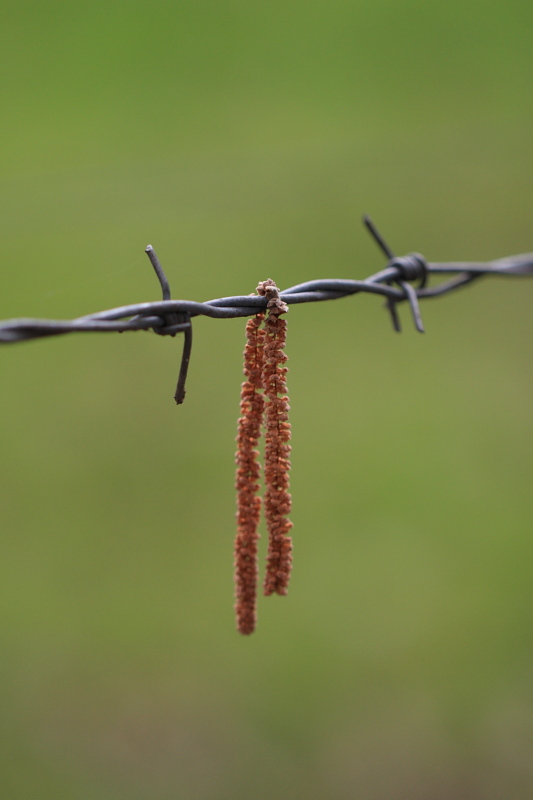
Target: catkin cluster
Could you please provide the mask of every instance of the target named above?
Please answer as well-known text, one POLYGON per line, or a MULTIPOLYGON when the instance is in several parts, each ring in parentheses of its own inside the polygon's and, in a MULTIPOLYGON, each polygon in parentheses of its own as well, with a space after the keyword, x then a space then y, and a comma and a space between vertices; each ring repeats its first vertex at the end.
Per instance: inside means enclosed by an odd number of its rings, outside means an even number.
POLYGON ((241 414, 238 425, 237 474, 237 534, 235 542, 235 586, 237 627, 242 634, 251 634, 255 628, 257 616, 256 605, 258 573, 257 547, 261 500, 258 493, 260 470, 258 446, 262 423, 265 431, 264 504, 266 524, 269 537, 266 572, 263 588, 265 596, 275 593, 286 596, 292 564, 292 541, 288 534, 292 527, 288 515, 291 509, 291 497, 289 493, 290 447, 290 424, 288 420, 289 407, 286 380, 287 369, 284 348, 286 340, 286 322, 279 317, 289 309, 281 300, 275 282, 269 280, 259 283, 257 293, 267 297, 267 316, 260 314, 248 321, 246 328, 247 341, 244 353, 244 374, 247 379, 241 386, 241 414))

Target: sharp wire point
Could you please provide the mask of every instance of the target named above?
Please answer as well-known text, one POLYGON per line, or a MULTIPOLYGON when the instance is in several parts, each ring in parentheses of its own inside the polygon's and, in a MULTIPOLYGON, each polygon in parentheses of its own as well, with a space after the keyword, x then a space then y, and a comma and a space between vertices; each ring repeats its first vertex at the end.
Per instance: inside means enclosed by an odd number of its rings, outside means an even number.
POLYGON ((362 220, 373 238, 387 258, 391 261, 394 257, 394 254, 375 225, 373 221, 369 215, 364 215, 362 220))
POLYGON ((192 325, 189 318, 189 324, 184 333, 184 343, 179 375, 176 390, 174 396, 175 402, 179 405, 183 403, 185 396, 185 386, 190 358, 192 343, 192 325))
POLYGON ((401 333, 401 324, 397 308, 397 303, 389 297, 385 303, 385 307, 388 311, 390 315, 392 323, 393 328, 395 332, 401 333))
POLYGON ((413 286, 406 281, 399 281, 400 286, 404 289, 410 306, 415 326, 418 332, 424 333, 425 329, 422 320, 416 291, 413 286))
POLYGON ((150 260, 161 286, 163 298, 163 300, 170 300, 171 296, 170 285, 154 249, 151 244, 144 249, 150 260))

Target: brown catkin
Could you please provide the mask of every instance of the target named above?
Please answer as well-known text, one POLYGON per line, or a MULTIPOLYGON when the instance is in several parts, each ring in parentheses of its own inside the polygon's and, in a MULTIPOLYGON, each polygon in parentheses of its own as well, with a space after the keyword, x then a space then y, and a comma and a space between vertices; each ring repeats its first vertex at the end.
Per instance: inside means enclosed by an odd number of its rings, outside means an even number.
POLYGON ((287 518, 291 510, 291 497, 289 490, 290 450, 291 425, 288 421, 289 405, 287 391, 286 377, 288 370, 285 365, 287 358, 284 352, 287 324, 279 315, 289 309, 279 298, 279 293, 274 282, 269 280, 258 285, 258 292, 268 298, 268 314, 265 324, 265 337, 262 382, 265 395, 264 413, 265 435, 265 463, 264 474, 265 486, 264 505, 266 522, 269 538, 266 573, 263 588, 265 595, 277 594, 286 596, 292 567, 292 540, 289 534, 293 523, 287 518))
POLYGON ((244 352, 244 374, 247 380, 242 383, 240 408, 241 414, 238 423, 236 462, 237 516, 237 531, 234 550, 235 582, 235 607, 237 627, 241 634, 250 634, 255 630, 257 616, 256 609, 258 570, 257 555, 258 527, 262 499, 258 496, 260 469, 257 447, 261 432, 261 426, 264 404, 262 388, 263 356, 265 333, 260 327, 265 315, 259 314, 246 323, 246 344, 244 352))

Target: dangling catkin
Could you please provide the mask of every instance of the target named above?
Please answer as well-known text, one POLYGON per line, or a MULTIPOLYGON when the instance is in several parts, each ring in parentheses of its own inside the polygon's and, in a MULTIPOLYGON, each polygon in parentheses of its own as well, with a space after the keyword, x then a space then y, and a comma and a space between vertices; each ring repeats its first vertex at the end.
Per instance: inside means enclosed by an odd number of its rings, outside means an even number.
POLYGON ((258 573, 257 554, 258 527, 262 499, 258 496, 260 468, 257 446, 260 436, 264 402, 262 392, 262 382, 264 331, 259 327, 264 318, 264 314, 259 314, 247 322, 246 329, 247 340, 244 352, 244 374, 247 379, 241 386, 241 416, 238 421, 237 450, 236 457, 237 469, 236 478, 237 500, 237 533, 234 550, 236 614, 237 628, 241 634, 250 634, 254 631, 256 623, 256 606, 258 573))
POLYGON ((290 447, 291 426, 288 420, 289 405, 287 392, 286 375, 288 370, 285 365, 287 358, 284 352, 287 324, 279 315, 288 311, 288 306, 280 300, 278 288, 272 280, 260 283, 257 288, 258 294, 267 296, 267 317, 265 323, 265 336, 262 383, 264 389, 265 459, 264 477, 265 483, 264 508, 269 539, 266 572, 263 588, 265 595, 277 594, 286 596, 292 565, 292 540, 289 533, 293 525, 288 518, 291 508, 291 497, 289 493, 290 447))

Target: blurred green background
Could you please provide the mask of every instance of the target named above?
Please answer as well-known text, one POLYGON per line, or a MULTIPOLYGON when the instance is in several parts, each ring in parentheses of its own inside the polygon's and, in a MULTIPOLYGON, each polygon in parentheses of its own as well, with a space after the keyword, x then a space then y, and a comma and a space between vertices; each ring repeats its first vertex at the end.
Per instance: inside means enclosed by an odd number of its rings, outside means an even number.
MULTIPOLYGON (((403 306, 404 334, 394 335, 380 299, 366 296, 290 309, 288 345, 293 434, 294 571, 289 598, 260 598, 258 631, 247 639, 235 633, 233 617, 234 453, 245 321, 197 319, 186 403, 177 409, 172 400, 182 342, 142 333, 119 336, 88 334, 1 347, 2 394, 0 637, 1 795, 8 800, 293 800, 527 800, 533 796, 532 383, 533 281, 492 279, 421 306, 427 334, 417 335, 403 306)), ((396 252, 421 251, 430 260, 487 259, 532 250, 533 7, 530 2, 435 2, 384 0, 117 2, 4 2, 0 3, 2 30, 1 230, 0 315, 64 318, 161 296, 143 247, 152 242, 169 276, 174 297, 198 300, 253 292, 258 281, 271 277, 282 287, 317 277, 366 277, 385 263, 359 222, 362 213, 370 212, 396 252)))

